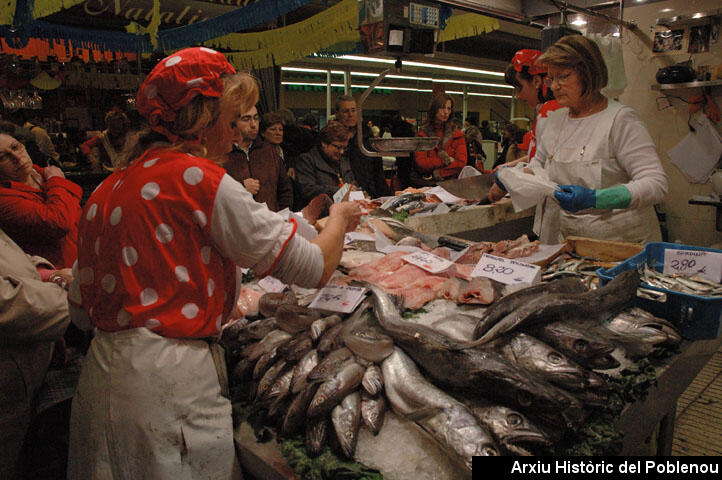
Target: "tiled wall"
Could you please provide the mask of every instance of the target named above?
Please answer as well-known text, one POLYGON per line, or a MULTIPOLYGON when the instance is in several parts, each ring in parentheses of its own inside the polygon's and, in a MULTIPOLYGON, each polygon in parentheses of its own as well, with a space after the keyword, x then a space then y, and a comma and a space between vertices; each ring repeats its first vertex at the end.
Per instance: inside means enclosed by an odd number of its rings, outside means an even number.
MULTIPOLYGON (((646 123, 657 146, 669 179, 669 194, 662 207, 666 213, 670 241, 680 240, 684 243, 707 246, 722 242, 722 233, 715 230, 715 208, 706 206, 689 205, 688 200, 694 195, 706 195, 712 192, 711 184, 689 184, 665 153, 689 133, 687 123, 689 106, 680 100, 671 99, 673 107, 659 110, 656 98, 662 96, 660 91, 651 90, 650 86, 656 83, 655 74, 660 67, 692 58, 696 65, 716 65, 722 62, 722 39, 710 45, 710 52, 690 55, 685 50, 681 54, 669 56, 652 56, 650 30, 657 18, 719 9, 722 5, 718 0, 669 0, 646 5, 626 2, 629 7, 624 9, 624 19, 638 24, 643 39, 625 30, 622 39, 628 83, 627 88, 620 98, 621 102, 636 109, 646 123), (671 7, 671 12, 660 12, 671 7)), ((700 89, 676 90, 670 93, 686 98, 698 93, 700 89)), ((718 105, 722 105, 722 85, 712 90, 718 105)), ((659 104, 667 104, 662 99, 659 104)), ((690 157, 689 162, 696 161, 690 157)))

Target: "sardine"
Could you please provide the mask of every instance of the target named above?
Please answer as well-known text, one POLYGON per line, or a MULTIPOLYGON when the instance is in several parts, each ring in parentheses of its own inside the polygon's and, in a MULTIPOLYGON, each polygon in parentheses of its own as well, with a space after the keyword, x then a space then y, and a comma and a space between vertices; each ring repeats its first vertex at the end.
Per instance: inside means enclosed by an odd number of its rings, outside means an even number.
POLYGON ((329 315, 331 316, 324 317, 314 321, 311 325, 311 337, 313 341, 317 341, 327 329, 336 325, 341 322, 341 317, 338 315, 329 315))
POLYGON ((324 446, 326 445, 328 432, 328 419, 325 415, 320 417, 307 419, 306 426, 305 443, 308 454, 312 457, 318 456, 323 450, 324 446))
POLYGON ((354 391, 346 396, 331 412, 331 421, 343 453, 347 458, 353 458, 358 438, 358 432, 361 420, 361 403, 359 393, 354 391))
POLYGON ((310 350, 296 365, 294 368, 293 376, 290 387, 293 394, 298 393, 307 387, 307 376, 319 362, 319 357, 316 350, 310 350))
POLYGON ((401 415, 414 418, 414 421, 427 431, 447 449, 459 456, 470 470, 473 456, 482 456, 499 455, 499 450, 492 437, 479 423, 465 406, 426 380, 421 374, 413 361, 400 348, 395 348, 394 353, 382 362, 381 367, 385 381, 386 395, 393 409, 401 415))
POLYGON ((364 423, 371 432, 375 435, 377 435, 383 425, 386 409, 386 403, 384 395, 370 396, 367 392, 363 391, 361 393, 361 416, 364 423))
POLYGON ((383 376, 381 370, 378 365, 372 364, 367 367, 362 380, 362 385, 365 391, 374 396, 379 394, 383 389, 383 376))
POLYGON ((307 411, 308 417, 313 417, 327 414, 349 393, 355 390, 361 383, 365 369, 355 362, 347 362, 335 376, 323 383, 321 385, 314 396, 307 411))
POLYGON ((279 305, 276 311, 276 321, 281 329, 292 334, 295 334, 304 330, 308 330, 313 322, 320 318, 320 313, 307 307, 290 304, 279 305))
POLYGON ((264 293, 259 300, 259 312, 265 317, 274 317, 278 308, 282 305, 297 305, 297 300, 295 295, 291 290, 286 290, 282 292, 274 292, 264 293))
POLYGON ((284 418, 281 429, 283 435, 289 437, 297 433, 301 428, 306 417, 306 413, 308 406, 318 387, 318 385, 309 385, 299 392, 295 397, 291 403, 284 418))
POLYGON ((540 448, 548 448, 553 444, 548 437, 525 416, 519 412, 504 406, 492 405, 485 405, 475 402, 470 405, 471 411, 481 424, 492 432, 502 447, 513 454, 527 456, 540 448))
POLYGON ((346 362, 353 359, 353 354, 349 349, 342 347, 332 352, 318 363, 309 373, 306 380, 309 383, 313 383, 325 381, 335 375, 346 362))
POLYGON ((532 299, 542 295, 553 293, 581 293, 587 290, 579 280, 572 278, 565 278, 545 284, 536 285, 516 291, 504 296, 489 307, 481 318, 475 331, 475 338, 479 338, 499 321, 507 315, 524 305, 532 299))

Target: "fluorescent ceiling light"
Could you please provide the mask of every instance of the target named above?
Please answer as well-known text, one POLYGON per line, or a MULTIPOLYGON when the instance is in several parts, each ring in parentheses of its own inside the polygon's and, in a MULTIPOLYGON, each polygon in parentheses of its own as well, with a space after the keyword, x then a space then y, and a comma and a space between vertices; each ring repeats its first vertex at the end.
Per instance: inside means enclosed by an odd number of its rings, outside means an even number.
MULTIPOLYGON (((464 80, 446 79, 437 79, 429 77, 423 77, 408 75, 387 74, 385 78, 393 79, 406 80, 424 81, 440 83, 445 83, 460 84, 501 88, 514 89, 512 85, 498 83, 480 82, 476 82, 464 80)), ((328 70, 299 67, 281 67, 282 71, 287 71, 305 73, 326 73, 328 70)), ((376 77, 380 74, 371 72, 364 72, 350 71, 351 76, 372 77, 376 77)), ((333 75, 342 75, 344 72, 340 70, 330 70, 333 75)))
MULTIPOLYGON (((380 86, 377 86, 376 89, 381 89, 401 91, 409 91, 427 93, 431 93, 433 89, 422 89, 410 87, 380 86)), ((282 81, 281 85, 311 86, 326 87, 327 83, 315 82, 308 82, 282 81)), ((504 95, 485 93, 467 92, 467 95, 472 96, 483 96, 503 98, 512 98, 512 95, 504 95)), ((370 85, 352 84, 351 88, 368 88, 370 85)), ((463 92, 459 91, 446 91, 447 94, 454 94, 463 95, 463 92)), ((343 88, 344 84, 336 84, 332 83, 331 87, 343 88)))
POLYGON ((700 12, 698 12, 693 15, 692 14, 692 18, 696 19, 698 18, 702 18, 704 15, 704 13, 700 12))
POLYGON ((580 17, 578 17, 570 23, 573 25, 580 26, 586 25, 587 23, 587 22, 584 18, 580 17))
MULTIPOLYGON (((402 64, 409 66, 447 70, 470 73, 498 76, 504 77, 504 72, 468 68, 462 67, 411 61, 402 61, 402 64)), ((377 58, 375 57, 367 57, 351 55, 344 55, 337 58, 346 60, 363 61, 378 63, 394 64, 395 60, 377 58)))

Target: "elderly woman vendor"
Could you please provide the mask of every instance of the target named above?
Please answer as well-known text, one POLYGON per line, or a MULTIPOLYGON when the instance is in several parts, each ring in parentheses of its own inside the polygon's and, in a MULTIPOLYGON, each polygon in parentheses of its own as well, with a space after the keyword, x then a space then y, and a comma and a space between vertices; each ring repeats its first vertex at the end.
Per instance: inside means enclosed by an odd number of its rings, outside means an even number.
MULTIPOLYGON (((558 225, 547 226, 546 243, 561 241, 568 235, 578 235, 608 240, 644 243, 661 240, 661 232, 653 205, 663 200, 667 192, 667 179, 650 134, 634 110, 604 96, 599 92, 607 83, 608 73, 599 48, 594 42, 580 35, 565 36, 546 50, 539 61, 548 67, 548 74, 545 80, 562 108, 551 113, 538 143, 535 159, 543 164, 551 181, 559 185, 554 197, 562 209, 558 225)), ((555 201, 546 197, 545 202, 555 201)))

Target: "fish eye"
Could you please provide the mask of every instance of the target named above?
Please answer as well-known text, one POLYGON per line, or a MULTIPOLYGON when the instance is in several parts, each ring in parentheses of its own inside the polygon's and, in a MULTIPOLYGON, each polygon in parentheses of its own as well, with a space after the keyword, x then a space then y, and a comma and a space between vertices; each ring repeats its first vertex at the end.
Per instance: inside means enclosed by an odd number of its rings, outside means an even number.
POLYGON ((522 423, 522 419, 520 415, 516 414, 509 414, 507 417, 507 423, 512 426, 517 426, 521 424, 522 423))
POLYGON ((573 345, 574 350, 578 352, 581 352, 587 350, 589 345, 587 341, 583 340, 576 340, 573 345))
POLYGON ((550 352, 547 357, 550 362, 556 364, 561 363, 562 361, 562 357, 559 353, 555 352, 550 352))
POLYGON ((499 454, 496 449, 495 449, 491 447, 483 447, 482 450, 482 456, 498 456, 499 454))

